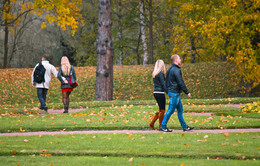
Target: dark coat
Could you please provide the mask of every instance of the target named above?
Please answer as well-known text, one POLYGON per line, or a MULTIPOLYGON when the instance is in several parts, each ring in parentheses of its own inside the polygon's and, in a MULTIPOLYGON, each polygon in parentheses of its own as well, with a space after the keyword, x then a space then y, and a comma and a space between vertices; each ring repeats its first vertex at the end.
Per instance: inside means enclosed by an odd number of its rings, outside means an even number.
POLYGON ((165 82, 165 78, 163 73, 161 71, 159 74, 154 77, 156 78, 153 78, 154 86, 154 92, 167 92, 165 82))
POLYGON ((189 92, 183 80, 181 71, 179 66, 173 63, 171 67, 167 70, 166 79, 166 85, 168 92, 177 93, 181 93, 182 91, 186 94, 190 93, 189 92))
POLYGON ((73 75, 76 80, 76 76, 75 71, 73 66, 71 64, 71 70, 69 75, 67 76, 66 76, 63 74, 61 66, 60 65, 59 71, 57 76, 61 83, 61 89, 68 88, 72 88, 70 84, 70 76, 72 73, 72 77, 73 75), (65 84, 62 78, 63 76, 68 82, 68 84, 65 84))

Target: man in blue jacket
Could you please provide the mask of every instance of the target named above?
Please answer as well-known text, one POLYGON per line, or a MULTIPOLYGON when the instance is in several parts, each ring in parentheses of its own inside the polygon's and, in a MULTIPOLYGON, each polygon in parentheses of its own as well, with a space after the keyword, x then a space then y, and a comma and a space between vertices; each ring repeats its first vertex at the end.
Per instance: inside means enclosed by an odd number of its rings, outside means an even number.
POLYGON ((172 66, 167 70, 166 79, 166 85, 168 93, 169 98, 170 96, 169 106, 167 111, 162 122, 160 130, 164 132, 170 132, 173 130, 168 129, 167 126, 168 121, 175 110, 177 107, 178 118, 184 132, 187 131, 194 129, 194 127, 189 127, 184 120, 183 115, 183 106, 181 101, 180 94, 182 91, 186 94, 187 94, 190 99, 191 95, 186 86, 182 78, 182 74, 180 69, 181 61, 180 57, 177 55, 172 55, 171 58, 172 62, 172 66))

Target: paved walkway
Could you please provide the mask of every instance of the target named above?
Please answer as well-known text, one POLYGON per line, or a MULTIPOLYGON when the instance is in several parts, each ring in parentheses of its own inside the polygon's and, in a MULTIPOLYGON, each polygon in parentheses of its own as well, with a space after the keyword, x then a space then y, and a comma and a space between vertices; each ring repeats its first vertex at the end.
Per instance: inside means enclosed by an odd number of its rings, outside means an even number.
MULTIPOLYGON (((48 113, 53 114, 63 113, 65 111, 63 110, 48 110, 48 113)), ((69 113, 79 112, 87 109, 88 108, 84 108, 80 109, 69 109, 69 113)))
MULTIPOLYGON (((47 132, 29 132, 19 133, 21 132, 15 133, 0 133, 0 136, 22 136, 39 135, 59 135, 78 134, 91 134, 110 133, 127 133, 125 134, 132 133, 162 133, 161 131, 155 130, 89 130, 87 131, 65 131, 47 132)), ((256 128, 254 129, 223 129, 203 130, 193 130, 188 132, 191 133, 218 133, 235 132, 242 132, 240 133, 249 132, 260 132, 260 128, 256 128)), ((183 133, 183 131, 181 130, 173 130, 172 133, 183 133)))

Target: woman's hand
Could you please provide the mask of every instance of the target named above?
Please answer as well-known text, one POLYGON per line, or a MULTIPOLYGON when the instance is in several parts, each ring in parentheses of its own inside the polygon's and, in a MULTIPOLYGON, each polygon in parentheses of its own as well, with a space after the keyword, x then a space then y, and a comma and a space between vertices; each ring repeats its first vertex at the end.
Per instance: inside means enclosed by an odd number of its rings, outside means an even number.
POLYGON ((68 81, 66 80, 63 81, 65 82, 63 83, 68 84, 68 81))

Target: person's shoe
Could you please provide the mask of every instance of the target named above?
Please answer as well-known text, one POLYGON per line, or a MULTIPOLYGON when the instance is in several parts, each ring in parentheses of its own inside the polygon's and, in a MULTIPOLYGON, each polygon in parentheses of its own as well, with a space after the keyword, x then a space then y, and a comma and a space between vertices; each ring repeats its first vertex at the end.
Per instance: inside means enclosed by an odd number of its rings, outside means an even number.
POLYGON ((159 129, 164 132, 171 132, 173 131, 167 128, 161 129, 163 128, 159 129))
POLYGON ((47 112, 48 108, 46 105, 43 109, 43 110, 47 112))
POLYGON ((182 130, 185 132, 186 132, 194 129, 194 127, 189 127, 189 126, 185 129, 182 130))
POLYGON ((67 105, 64 104, 64 112, 62 113, 68 113, 68 109, 67 105))

